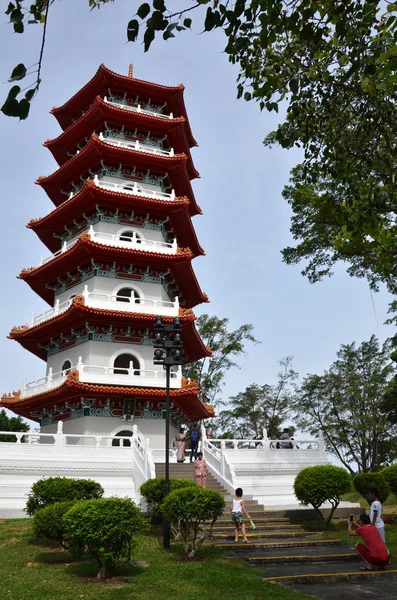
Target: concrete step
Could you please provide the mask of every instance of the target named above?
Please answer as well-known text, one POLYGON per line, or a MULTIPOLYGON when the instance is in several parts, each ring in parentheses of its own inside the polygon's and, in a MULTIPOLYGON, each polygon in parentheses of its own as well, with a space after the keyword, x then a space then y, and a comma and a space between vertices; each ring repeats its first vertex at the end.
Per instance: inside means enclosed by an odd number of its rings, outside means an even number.
POLYGON ((354 581, 347 580, 343 577, 332 580, 332 585, 328 585, 319 578, 317 582, 310 582, 309 590, 306 583, 296 584, 295 583, 291 586, 294 591, 305 595, 309 593, 311 597, 321 600, 357 600, 367 598, 369 599, 379 597, 383 600, 396 600, 396 576, 391 576, 378 578, 376 577, 358 578, 354 581))
MULTIPOLYGON (((312 533, 303 531, 304 530, 296 531, 285 531, 273 530, 273 531, 253 533, 247 531, 247 537, 250 541, 253 540, 265 540, 270 539, 275 540, 297 538, 304 538, 312 536, 312 533)), ((214 540, 225 540, 234 539, 234 533, 218 533, 214 531, 214 540)))
POLYGON ((340 540, 336 539, 313 538, 309 539, 296 538, 294 539, 290 539, 266 541, 254 541, 248 545, 241 542, 237 543, 223 542, 218 542, 214 543, 215 547, 225 550, 229 550, 240 553, 242 552, 249 553, 251 556, 260 555, 266 550, 272 551, 276 549, 290 549, 297 548, 320 547, 319 552, 326 547, 342 546, 340 540))
POLYGON ((338 581, 355 581, 366 580, 374 578, 380 585, 383 578, 393 578, 397 583, 397 570, 390 567, 383 571, 379 570, 369 571, 362 571, 348 562, 343 561, 339 563, 333 563, 291 564, 280 564, 273 575, 269 573, 272 567, 269 565, 268 572, 260 576, 264 581, 286 585, 318 583, 320 580, 323 584, 332 583, 338 581))
POLYGON ((302 550, 302 548, 278 549, 274 549, 267 552, 263 552, 259 555, 251 556, 248 552, 246 557, 249 565, 253 566, 260 565, 299 563, 300 564, 318 562, 322 563, 327 562, 354 561, 360 561, 358 554, 342 546, 322 547, 315 546, 313 547, 308 547, 302 550))
MULTIPOLYGON (((272 524, 257 523, 256 524, 256 528, 253 530, 249 523, 246 524, 248 532, 257 533, 263 531, 275 531, 280 532, 288 531, 292 532, 297 531, 304 531, 299 525, 292 525, 276 523, 272 524)), ((228 526, 215 523, 213 527, 213 533, 228 533, 233 534, 235 528, 233 524, 228 526)))

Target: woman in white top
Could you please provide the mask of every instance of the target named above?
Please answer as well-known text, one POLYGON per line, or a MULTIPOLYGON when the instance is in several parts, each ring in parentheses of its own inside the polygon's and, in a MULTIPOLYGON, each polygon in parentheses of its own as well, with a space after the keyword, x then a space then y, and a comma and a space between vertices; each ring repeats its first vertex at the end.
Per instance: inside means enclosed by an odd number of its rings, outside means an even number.
POLYGON ((385 527, 384 522, 382 518, 382 505, 379 499, 379 492, 378 488, 371 488, 369 492, 369 497, 371 501, 370 514, 371 525, 375 525, 384 544, 386 544, 385 535, 385 527))

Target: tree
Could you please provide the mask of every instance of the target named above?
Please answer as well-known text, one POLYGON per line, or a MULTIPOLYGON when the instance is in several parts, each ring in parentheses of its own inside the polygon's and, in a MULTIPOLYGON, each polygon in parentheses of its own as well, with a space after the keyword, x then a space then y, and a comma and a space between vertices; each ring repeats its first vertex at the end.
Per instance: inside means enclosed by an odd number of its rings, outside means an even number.
POLYGON ((383 503, 386 501, 390 493, 390 487, 386 478, 384 475, 385 469, 380 472, 370 473, 359 473, 354 476, 353 483, 354 488, 370 506, 373 503, 369 496, 371 488, 377 488, 379 492, 379 500, 383 503))
POLYGON ((242 325, 232 332, 228 330, 229 319, 203 314, 196 320, 196 327, 204 343, 212 349, 212 357, 202 359, 192 364, 184 365, 183 370, 184 377, 195 380, 199 384, 201 399, 207 403, 217 406, 220 400, 220 396, 226 373, 232 368, 238 367, 235 359, 245 355, 245 342, 259 343, 253 335, 253 326, 249 324, 242 325))
MULTIPOLYGON (((16 417, 8 417, 4 409, 0 411, 0 431, 4 431, 11 432, 11 431, 18 432, 27 432, 30 428, 28 424, 24 422, 20 416, 16 417)), ((14 442, 16 437, 12 435, 0 435, 0 442, 14 442)))
POLYGON ((345 469, 332 465, 322 465, 318 466, 308 467, 302 470, 297 476, 294 483, 294 491, 297 498, 304 506, 311 505, 324 523, 328 527, 332 519, 333 514, 340 502, 342 496, 351 490, 351 478, 345 469), (331 511, 326 521, 320 509, 325 502, 331 504, 331 511))
POLYGON ((357 347, 355 343, 342 345, 337 354, 337 359, 323 375, 308 375, 304 380, 297 394, 294 406, 296 427, 313 435, 323 434, 328 452, 338 458, 351 473, 360 472, 377 471, 387 461, 394 460, 397 435, 397 426, 390 421, 381 406, 381 402, 389 381, 395 372, 395 367, 390 360, 390 342, 385 342, 381 348, 377 338, 373 335, 370 340, 357 347))
POLYGON ((252 384, 234 397, 230 398, 230 408, 221 412, 219 416, 219 426, 222 430, 224 437, 261 439, 265 428, 270 438, 274 437, 279 439, 281 434, 280 426, 291 410, 297 374, 292 368, 292 357, 287 357, 279 361, 281 367, 276 385, 263 384, 265 385, 252 384))

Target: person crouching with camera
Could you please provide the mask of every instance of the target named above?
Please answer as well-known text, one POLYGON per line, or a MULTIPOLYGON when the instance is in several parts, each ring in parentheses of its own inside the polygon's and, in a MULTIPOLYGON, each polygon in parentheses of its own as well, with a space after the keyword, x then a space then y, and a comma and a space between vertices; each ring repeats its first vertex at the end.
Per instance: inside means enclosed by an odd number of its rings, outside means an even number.
POLYGON ((390 561, 388 551, 376 527, 372 524, 369 516, 363 513, 360 517, 359 525, 354 519, 353 514, 348 522, 348 535, 362 537, 365 544, 357 543, 355 546, 357 552, 364 561, 364 567, 361 567, 361 570, 373 570, 373 566, 383 569, 388 565, 390 561), (357 528, 353 531, 353 525, 357 528))

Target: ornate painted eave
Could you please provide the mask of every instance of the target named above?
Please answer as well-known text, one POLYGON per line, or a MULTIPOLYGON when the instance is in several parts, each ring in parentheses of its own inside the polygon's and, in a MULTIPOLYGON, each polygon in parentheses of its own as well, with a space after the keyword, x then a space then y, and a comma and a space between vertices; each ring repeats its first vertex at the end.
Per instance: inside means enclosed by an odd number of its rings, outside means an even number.
POLYGON ((187 169, 190 177, 195 178, 200 176, 193 163, 186 133, 186 118, 180 117, 169 120, 153 115, 125 110, 108 102, 97 96, 92 106, 76 121, 56 138, 47 140, 44 144, 51 152, 58 164, 62 165, 69 160, 70 156, 68 153, 71 148, 75 148, 79 142, 94 131, 100 132, 106 124, 121 123, 126 127, 147 129, 155 133, 167 135, 170 145, 178 153, 185 153, 188 157, 187 169))
MULTIPOLYGON (((147 330, 147 335, 153 335, 152 326, 155 319, 155 315, 126 312, 119 310, 112 310, 100 309, 86 306, 82 296, 76 296, 68 309, 34 326, 23 325, 13 328, 8 337, 19 342, 23 347, 40 358, 46 361, 48 342, 63 336, 68 332, 73 331, 77 332, 81 329, 88 330, 94 326, 109 328, 121 328, 134 338, 133 330, 147 330)), ((180 315, 184 339, 184 349, 189 363, 211 355, 211 351, 202 341, 194 325, 195 315, 191 309, 180 309, 180 315)), ((172 323, 172 317, 163 317, 164 323, 172 323)))
MULTIPOLYGON (((68 190, 73 182, 81 182, 81 178, 85 179, 90 175, 90 171, 100 168, 104 162, 118 168, 121 164, 124 169, 133 168, 139 168, 147 171, 148 167, 154 175, 162 176, 166 174, 170 184, 177 196, 187 196, 199 211, 186 168, 187 156, 182 154, 172 156, 162 156, 137 150, 115 147, 101 140, 94 134, 87 145, 81 152, 70 159, 51 175, 39 177, 36 182, 44 189, 53 203, 58 206, 65 201, 65 195, 62 190, 68 190)), ((131 178, 125 182, 134 180, 131 178)))
POLYGON ((124 210, 131 214, 135 212, 166 219, 168 218, 173 230, 181 244, 190 247, 195 256, 203 255, 204 251, 199 243, 189 213, 195 208, 186 197, 177 198, 172 201, 123 194, 98 187, 89 178, 79 192, 42 218, 32 219, 27 226, 34 231, 51 252, 55 252, 61 248, 61 240, 54 236, 54 232, 61 231, 66 224, 82 218, 83 214, 95 209, 97 205, 106 208, 124 210))
POLYGON ((188 140, 190 147, 198 145, 193 136, 189 122, 184 101, 184 85, 172 86, 166 86, 120 75, 108 69, 105 65, 101 64, 95 76, 62 106, 53 108, 51 112, 56 118, 60 125, 64 130, 72 124, 74 118, 78 117, 82 111, 87 109, 89 105, 97 95, 106 95, 111 87, 114 91, 118 90, 132 94, 144 94, 159 102, 166 102, 169 109, 176 117, 183 116, 186 121, 186 131, 188 140))
MULTIPOLYGON (((71 401, 85 394, 105 398, 116 398, 133 397, 137 399, 160 399, 165 401, 165 390, 161 388, 136 388, 120 386, 96 385, 80 382, 78 378, 78 372, 72 371, 60 386, 38 394, 22 399, 20 390, 9 394, 3 394, 0 401, 0 406, 11 410, 22 417, 38 421, 31 413, 42 409, 51 407, 66 400, 71 401)), ((178 389, 170 389, 171 400, 191 421, 216 417, 213 407, 199 400, 199 388, 196 382, 188 382, 182 379, 182 387, 178 389)))
POLYGON ((170 275, 175 281, 185 304, 186 308, 191 308, 203 302, 208 302, 207 296, 202 292, 190 262, 194 256, 189 249, 180 249, 178 254, 163 254, 115 247, 91 241, 89 235, 84 232, 75 244, 65 252, 60 254, 48 262, 40 266, 23 269, 18 277, 26 281, 35 292, 52 306, 54 299, 54 292, 47 285, 59 278, 68 277, 68 274, 82 266, 91 260, 98 261, 108 264, 118 261, 119 263, 128 265, 133 264, 143 269, 149 265, 153 270, 162 271, 169 271, 170 275))

